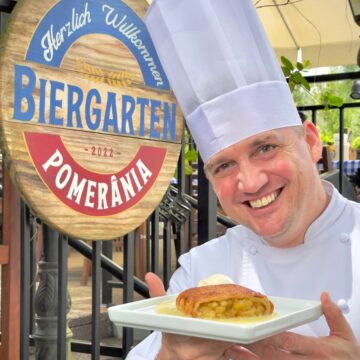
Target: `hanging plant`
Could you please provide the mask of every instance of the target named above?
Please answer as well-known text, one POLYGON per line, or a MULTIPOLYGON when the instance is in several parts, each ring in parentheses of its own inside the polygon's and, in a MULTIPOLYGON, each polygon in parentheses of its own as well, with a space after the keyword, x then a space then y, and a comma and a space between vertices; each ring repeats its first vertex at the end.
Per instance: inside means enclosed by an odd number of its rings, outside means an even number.
POLYGON ((320 97, 320 101, 325 105, 325 110, 328 110, 330 106, 335 107, 340 107, 342 106, 344 102, 343 102, 342 98, 339 97, 334 95, 329 91, 325 91, 320 97))
MULTIPOLYGON (((306 90, 310 94, 311 87, 307 80, 303 77, 302 72, 306 71, 305 69, 310 66, 310 61, 306 60, 302 63, 297 61, 295 65, 285 56, 281 56, 281 61, 282 65, 281 67, 285 77, 287 78, 291 93, 293 92, 296 86, 300 86, 306 90)), ((331 107, 341 107, 344 103, 343 99, 335 95, 329 91, 325 91, 324 93, 320 95, 319 99, 314 99, 319 103, 324 104, 326 111, 331 107)))
POLYGON ((310 61, 306 60, 302 63, 298 62, 294 65, 292 63, 289 59, 284 56, 281 56, 281 61, 282 65, 281 67, 285 77, 288 79, 288 83, 290 88, 290 90, 292 93, 296 86, 300 86, 304 87, 307 91, 310 91, 310 85, 306 79, 302 75, 301 71, 305 71, 306 68, 310 65, 310 61))

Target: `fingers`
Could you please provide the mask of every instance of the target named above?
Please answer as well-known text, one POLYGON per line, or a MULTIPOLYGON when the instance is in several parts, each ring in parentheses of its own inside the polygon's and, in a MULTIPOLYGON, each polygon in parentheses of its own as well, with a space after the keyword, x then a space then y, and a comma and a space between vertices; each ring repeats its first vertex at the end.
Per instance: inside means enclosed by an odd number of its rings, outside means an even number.
MULTIPOLYGON (((272 337, 246 346, 249 352, 245 352, 243 347, 235 346, 228 350, 225 355, 234 360, 241 359, 246 359, 253 360, 257 359, 276 360, 293 360, 307 358, 313 358, 327 354, 335 354, 335 349, 339 354, 340 345, 345 343, 347 350, 350 343, 356 343, 355 337, 350 327, 340 309, 336 304, 332 302, 328 293, 322 293, 320 298, 323 309, 324 315, 328 324, 330 331, 329 337, 322 337, 318 338, 301 335, 289 332, 285 332, 272 337), (334 342, 336 336, 341 342, 334 342), (337 343, 337 349, 333 346, 337 343)), ((346 351, 341 351, 342 355, 336 358, 345 358, 346 351)))
POLYGON ((236 345, 231 348, 225 352, 225 356, 232 360, 296 360, 303 360, 305 356, 298 354, 289 352, 283 349, 279 348, 265 340, 266 341, 261 341, 245 346, 249 349, 236 345))
MULTIPOLYGON (((283 352, 293 354, 293 356, 303 354, 312 354, 316 348, 316 339, 312 337, 308 337, 290 332, 286 332, 276 335, 266 340, 265 352, 273 352, 277 349, 283 352)), ((280 360, 284 357, 279 357, 280 360)), ((276 356, 272 358, 277 359, 276 356)))
POLYGON ((161 279, 155 274, 150 272, 145 275, 145 280, 149 288, 149 291, 150 297, 156 297, 165 295, 166 293, 164 286, 161 279))
POLYGON ((341 310, 336 304, 332 302, 328 293, 323 292, 320 297, 324 314, 325 317, 330 330, 330 335, 336 336, 340 337, 344 339, 353 340, 354 336, 350 326, 346 320, 341 310))
MULTIPOLYGON (((229 360, 230 358, 226 354, 227 349, 235 345, 227 342, 186 336, 167 333, 163 333, 162 342, 161 355, 160 359, 186 359, 209 360, 229 360)), ((238 358, 233 357, 232 360, 237 360, 238 358)), ((241 360, 245 360, 248 358, 241 358, 241 360)), ((259 360, 258 358, 252 359, 250 360, 259 360)))
POLYGON ((238 345, 235 345, 229 349, 225 352, 224 357, 225 359, 238 360, 238 359, 245 360, 260 360, 261 358, 247 349, 238 345))
MULTIPOLYGON (((314 348, 310 344, 303 341, 307 339, 306 338, 296 334, 290 333, 282 333, 271 338, 261 341, 256 342, 252 344, 246 346, 252 353, 257 355, 258 357, 253 358, 251 357, 245 357, 245 359, 253 360, 257 359, 276 360, 300 360, 304 359, 304 357, 313 359, 313 352, 314 348)), ((242 357, 233 359, 243 359, 242 357)))

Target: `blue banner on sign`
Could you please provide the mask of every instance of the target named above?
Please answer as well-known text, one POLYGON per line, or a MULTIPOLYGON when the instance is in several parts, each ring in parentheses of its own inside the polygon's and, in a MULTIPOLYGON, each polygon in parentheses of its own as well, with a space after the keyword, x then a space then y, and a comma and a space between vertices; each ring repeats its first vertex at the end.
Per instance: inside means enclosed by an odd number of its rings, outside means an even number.
POLYGON ((51 9, 40 22, 35 32, 26 55, 26 60, 54 67, 59 67, 67 51, 76 40, 85 35, 92 34, 105 34, 113 36, 123 43, 132 53, 137 60, 143 75, 144 83, 148 86, 164 90, 169 90, 169 84, 156 52, 149 34, 143 22, 132 9, 121 1, 101 0, 103 1, 62 0, 51 9))

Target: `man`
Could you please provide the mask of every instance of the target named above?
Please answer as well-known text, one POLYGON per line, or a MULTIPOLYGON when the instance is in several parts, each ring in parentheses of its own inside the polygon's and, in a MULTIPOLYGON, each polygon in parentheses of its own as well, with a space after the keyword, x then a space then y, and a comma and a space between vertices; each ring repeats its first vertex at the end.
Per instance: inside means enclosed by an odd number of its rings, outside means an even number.
MULTIPOLYGON (((317 300, 321 299, 324 316, 317 321, 244 347, 238 344, 167 334, 153 333, 130 353, 129 359, 202 359, 206 360, 231 359, 360 359, 360 207, 342 197, 333 186, 320 180, 315 165, 321 155, 321 144, 315 126, 306 120, 302 125, 292 101, 291 95, 264 33, 251 0, 155 0, 146 18, 146 22, 162 62, 205 164, 205 171, 224 211, 241 225, 228 230, 225 235, 193 249, 178 259, 181 266, 172 277, 168 293, 177 293, 216 273, 224 274, 237 283, 269 295, 317 300)), ((163 295, 165 291, 159 278, 152 274, 146 276, 151 296, 163 295)))

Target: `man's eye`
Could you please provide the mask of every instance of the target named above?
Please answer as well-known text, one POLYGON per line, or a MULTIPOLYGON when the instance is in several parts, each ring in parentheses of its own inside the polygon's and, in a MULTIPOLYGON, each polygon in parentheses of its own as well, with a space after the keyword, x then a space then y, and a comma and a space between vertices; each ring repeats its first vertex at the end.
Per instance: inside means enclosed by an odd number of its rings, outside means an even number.
POLYGON ((259 153, 263 154, 267 153, 275 148, 275 146, 274 145, 266 144, 268 145, 264 145, 259 148, 259 153))
POLYGON ((215 166, 214 175, 218 175, 226 173, 226 171, 227 171, 232 167, 232 163, 230 162, 226 162, 221 164, 216 167, 215 166))

